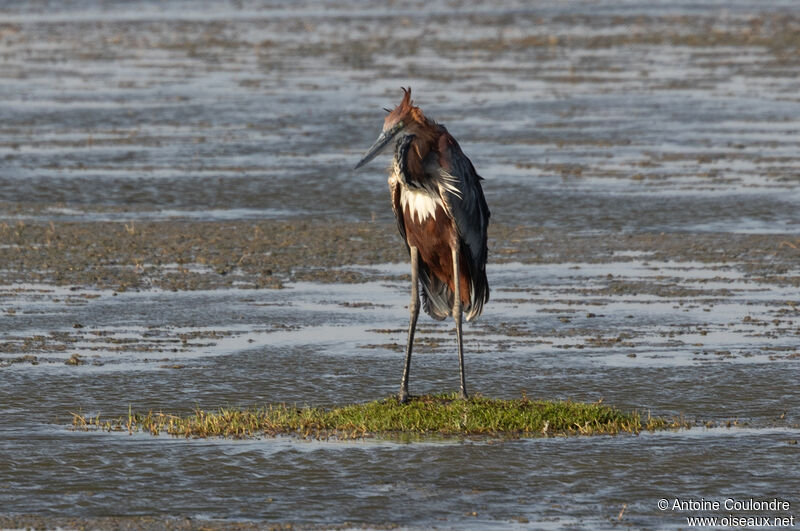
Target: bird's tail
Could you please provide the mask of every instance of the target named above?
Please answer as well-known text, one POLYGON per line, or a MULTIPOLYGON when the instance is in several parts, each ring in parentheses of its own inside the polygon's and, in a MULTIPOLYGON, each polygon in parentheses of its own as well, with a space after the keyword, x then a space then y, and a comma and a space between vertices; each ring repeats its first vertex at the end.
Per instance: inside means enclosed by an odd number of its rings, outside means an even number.
POLYGON ((426 265, 420 264, 419 276, 422 287, 422 298, 423 308, 428 315, 437 320, 443 320, 451 315, 451 311, 453 302, 453 294, 447 285, 432 274, 426 265))
MULTIPOLYGON (((437 320, 443 320, 452 315, 452 309, 454 301, 454 295, 448 285, 430 272, 426 265, 421 264, 419 274, 422 287, 422 298, 423 308, 428 315, 437 320)), ((485 270, 470 274, 471 281, 470 290, 470 300, 462 309, 465 319, 470 322, 481 315, 484 305, 489 299, 489 288, 485 270)))
POLYGON ((471 276, 470 295, 470 302, 464 310, 465 318, 467 321, 471 321, 481 315, 484 305, 489 299, 489 291, 488 281, 486 276, 485 269, 476 272, 472 272, 471 276))

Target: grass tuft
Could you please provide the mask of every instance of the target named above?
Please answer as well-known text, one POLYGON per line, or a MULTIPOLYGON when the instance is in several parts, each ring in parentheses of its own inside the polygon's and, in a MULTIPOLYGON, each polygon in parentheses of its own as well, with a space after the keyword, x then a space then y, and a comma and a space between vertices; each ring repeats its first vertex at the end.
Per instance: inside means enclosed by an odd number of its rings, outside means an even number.
POLYGON ((465 400, 458 399, 454 393, 414 397, 409 403, 402 404, 394 397, 366 403, 332 408, 294 407, 283 404, 249 409, 222 408, 215 412, 199 410, 188 416, 179 416, 151 411, 145 414, 129 411, 126 417, 107 420, 73 413, 73 428, 79 430, 146 432, 156 435, 163 433, 178 437, 197 438, 215 437, 240 438, 286 435, 308 438, 334 438, 347 439, 368 437, 429 436, 458 437, 462 436, 529 437, 631 433, 670 429, 689 428, 690 424, 682 419, 642 416, 637 412, 623 412, 613 407, 599 403, 530 400, 526 397, 510 400, 495 399, 478 396, 465 400))

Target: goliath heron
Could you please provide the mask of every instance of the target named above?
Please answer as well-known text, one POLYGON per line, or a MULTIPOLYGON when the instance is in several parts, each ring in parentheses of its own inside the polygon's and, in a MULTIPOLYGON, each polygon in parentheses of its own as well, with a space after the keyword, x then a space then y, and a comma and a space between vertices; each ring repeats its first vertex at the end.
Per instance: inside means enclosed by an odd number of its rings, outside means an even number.
POLYGON ((399 231, 406 244, 411 264, 411 287, 410 320, 404 370, 398 399, 403 403, 409 400, 408 382, 414 335, 420 305, 418 284, 422 285, 422 303, 425 310, 433 319, 442 320, 451 314, 455 321, 460 371, 460 397, 467 398, 464 368, 462 330, 462 312, 468 322, 478 317, 489 298, 489 289, 485 269, 487 258, 487 228, 490 215, 480 183, 482 179, 445 127, 425 117, 421 109, 413 104, 410 89, 403 89, 404 96, 400 104, 386 116, 381 134, 354 168, 358 169, 369 162, 395 139, 395 153, 389 179, 392 205, 399 231))

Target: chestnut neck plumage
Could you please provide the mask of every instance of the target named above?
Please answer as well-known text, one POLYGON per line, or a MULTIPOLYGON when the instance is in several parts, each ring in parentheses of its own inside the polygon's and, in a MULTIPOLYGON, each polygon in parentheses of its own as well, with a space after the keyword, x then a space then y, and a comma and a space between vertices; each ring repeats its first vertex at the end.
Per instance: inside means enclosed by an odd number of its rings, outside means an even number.
POLYGON ((404 166, 407 173, 406 178, 420 184, 426 179, 424 168, 424 162, 431 152, 436 149, 435 134, 431 130, 427 129, 414 133, 414 137, 408 149, 405 154, 406 158, 404 166))

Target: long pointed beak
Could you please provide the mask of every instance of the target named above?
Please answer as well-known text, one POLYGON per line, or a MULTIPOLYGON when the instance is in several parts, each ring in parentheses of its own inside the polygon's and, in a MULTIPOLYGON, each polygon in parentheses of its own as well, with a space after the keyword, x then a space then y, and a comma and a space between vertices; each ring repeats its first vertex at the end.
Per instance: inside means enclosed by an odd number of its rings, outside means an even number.
POLYGON ((381 132, 381 134, 369 149, 361 160, 356 164, 354 169, 358 169, 368 163, 374 158, 388 145, 398 132, 398 128, 394 128, 387 131, 381 132))

